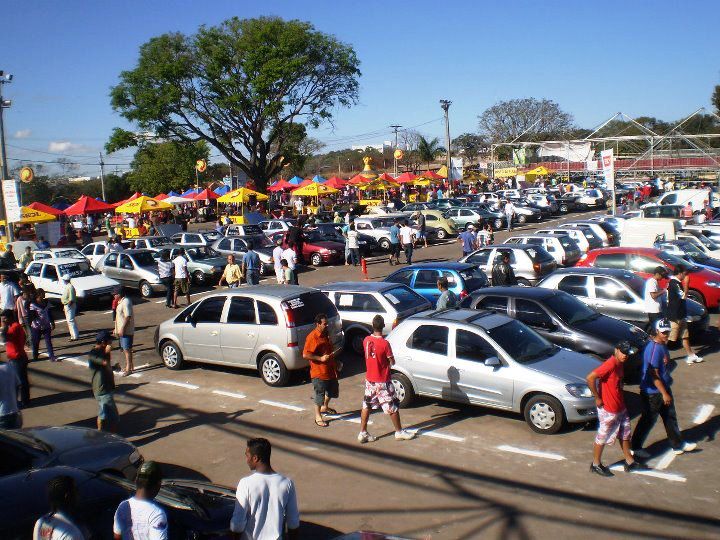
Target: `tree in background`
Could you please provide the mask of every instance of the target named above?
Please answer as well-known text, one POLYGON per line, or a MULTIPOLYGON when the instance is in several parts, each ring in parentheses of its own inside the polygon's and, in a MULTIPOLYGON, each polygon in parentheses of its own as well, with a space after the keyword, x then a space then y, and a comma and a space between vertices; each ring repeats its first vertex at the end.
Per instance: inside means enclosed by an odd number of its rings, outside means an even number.
MULTIPOLYGON (((202 26, 192 37, 172 32, 156 37, 141 46, 138 63, 134 69, 120 73, 120 83, 111 90, 111 105, 127 120, 163 139, 185 142, 203 141, 214 147, 227 159, 253 179, 260 190, 264 191, 269 180, 281 171, 291 130, 285 128, 300 122, 313 127, 332 121, 333 111, 340 106, 350 107, 358 101, 359 62, 353 48, 301 21, 285 21, 275 16, 252 19, 231 18, 216 26, 202 26)), ((132 133, 117 129, 107 147, 108 151, 130 146, 136 138, 132 133)))
POLYGON ((170 141, 166 142, 145 144, 136 151, 131 166, 132 170, 128 175, 128 183, 132 190, 154 194, 176 190, 184 190, 189 185, 195 185, 195 168, 197 160, 202 159, 207 160, 209 156, 209 148, 205 142, 185 143, 170 141))
POLYGON ((479 126, 480 132, 493 142, 510 142, 524 133, 522 140, 527 141, 549 140, 562 137, 573 128, 573 117, 568 113, 564 112, 556 102, 545 99, 526 98, 501 101, 484 111, 479 117, 479 126))
POLYGON ((446 151, 440 144, 438 137, 428 140, 424 136, 419 136, 417 147, 417 150, 420 161, 427 164, 427 168, 429 169, 430 163, 436 159, 446 151))
POLYGON ((720 85, 716 85, 713 92, 711 99, 713 105, 715 109, 715 113, 720 115, 720 85))
POLYGON ((452 144, 454 151, 466 158, 471 162, 479 158, 480 154, 487 145, 485 138, 481 135, 470 133, 464 133, 453 139, 452 144))

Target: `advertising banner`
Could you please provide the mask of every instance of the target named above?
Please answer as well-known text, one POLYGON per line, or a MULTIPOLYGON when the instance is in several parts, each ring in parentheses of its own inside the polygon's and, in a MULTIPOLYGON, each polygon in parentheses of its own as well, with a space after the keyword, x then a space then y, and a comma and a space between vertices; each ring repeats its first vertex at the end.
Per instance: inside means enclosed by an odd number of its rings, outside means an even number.
POLYGON ((21 207, 19 201, 16 181, 12 179, 8 180, 3 180, 2 186, 6 215, 6 219, 7 223, 12 223, 20 221, 22 217, 21 207))
POLYGON ((612 148, 608 150, 603 150, 601 153, 601 157, 603 172, 605 176, 606 184, 607 189, 614 190, 614 152, 612 148))

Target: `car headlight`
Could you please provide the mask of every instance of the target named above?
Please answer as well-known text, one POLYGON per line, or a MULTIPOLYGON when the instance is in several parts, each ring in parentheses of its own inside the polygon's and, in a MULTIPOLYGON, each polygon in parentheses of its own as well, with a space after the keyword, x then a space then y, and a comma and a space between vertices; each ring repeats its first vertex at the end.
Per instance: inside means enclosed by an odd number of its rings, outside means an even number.
POLYGON ((216 266, 212 268, 212 271, 218 273, 216 272, 221 272, 223 271, 223 267, 216 266))
POLYGON ((707 284, 709 287, 713 287, 716 288, 720 287, 720 282, 718 281, 708 281, 707 284))
POLYGON ((567 390, 573 397, 580 398, 589 398, 593 396, 587 384, 577 383, 579 384, 569 384, 565 386, 567 390))
POLYGON ((135 449, 128 457, 130 464, 135 465, 139 465, 139 464, 143 459, 139 451, 140 450, 135 449))

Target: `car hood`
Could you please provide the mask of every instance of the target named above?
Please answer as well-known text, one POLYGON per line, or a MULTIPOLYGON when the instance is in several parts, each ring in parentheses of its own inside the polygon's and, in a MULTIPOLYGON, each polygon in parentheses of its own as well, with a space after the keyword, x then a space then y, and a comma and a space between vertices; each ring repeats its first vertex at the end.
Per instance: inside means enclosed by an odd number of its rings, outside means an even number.
POLYGON ((585 379, 589 373, 601 364, 598 360, 590 356, 578 353, 562 348, 558 348, 557 352, 553 355, 541 360, 524 365, 525 367, 561 380, 567 384, 585 382, 585 379))
POLYGON ((622 340, 627 340, 633 343, 647 340, 647 335, 642 330, 631 324, 605 315, 600 316, 583 322, 574 323, 572 327, 582 332, 585 332, 606 341, 610 342, 614 344, 622 340))
POLYGON ((120 284, 115 280, 107 277, 107 276, 101 274, 99 275, 85 276, 72 278, 71 282, 78 291, 86 291, 101 288, 118 286, 120 284))
POLYGON ((188 266, 203 267, 224 267, 226 264, 226 259, 222 257, 215 257, 213 258, 190 261, 188 262, 188 266))

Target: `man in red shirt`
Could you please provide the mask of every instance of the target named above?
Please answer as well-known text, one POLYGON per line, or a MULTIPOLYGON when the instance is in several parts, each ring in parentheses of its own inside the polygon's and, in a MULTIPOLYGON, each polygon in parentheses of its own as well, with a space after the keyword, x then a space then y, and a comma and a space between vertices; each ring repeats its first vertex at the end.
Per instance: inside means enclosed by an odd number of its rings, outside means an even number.
POLYGON ((361 430, 358 436, 359 443, 373 442, 377 438, 367 433, 367 425, 372 408, 380 408, 389 415, 395 429, 395 439, 400 440, 409 440, 415 438, 415 433, 402 429, 399 412, 399 402, 395 394, 395 389, 390 377, 390 368, 394 363, 393 354, 389 343, 383 336, 384 320, 381 315, 376 315, 372 320, 373 334, 366 337, 363 343, 363 347, 367 370, 366 371, 365 391, 361 414, 361 430))
POLYGON ((634 461, 630 446, 631 434, 631 427, 630 420, 624 400, 623 388, 624 382, 624 363, 630 355, 635 352, 631 345, 628 341, 622 341, 616 345, 613 355, 587 376, 586 380, 589 388, 595 398, 598 416, 598 431, 595 439, 593 451, 593 461, 590 468, 590 472, 606 477, 614 476, 612 472, 602 464, 601 459, 603 450, 605 445, 612 445, 619 436, 621 441, 622 450, 625 457, 624 470, 628 472, 646 469, 642 465, 634 461))
POLYGON ((306 339, 303 351, 303 357, 310 363, 310 376, 313 382, 315 410, 315 422, 318 427, 328 427, 328 423, 323 418, 322 414, 338 414, 335 410, 329 407, 330 399, 339 397, 338 373, 340 367, 333 354, 333 347, 328 335, 328 324, 326 315, 322 313, 315 316, 316 328, 309 333, 306 339))
POLYGON ((4 310, 0 316, 0 330, 5 343, 7 357, 10 364, 14 365, 20 379, 21 384, 20 391, 20 401, 21 407, 25 408, 29 405, 30 397, 28 373, 28 358, 25 350, 26 338, 26 334, 22 325, 17 322, 14 311, 10 310, 4 310))

